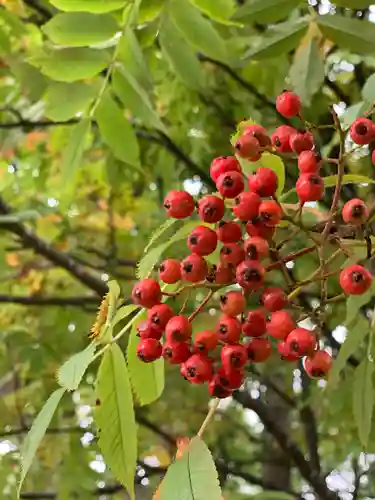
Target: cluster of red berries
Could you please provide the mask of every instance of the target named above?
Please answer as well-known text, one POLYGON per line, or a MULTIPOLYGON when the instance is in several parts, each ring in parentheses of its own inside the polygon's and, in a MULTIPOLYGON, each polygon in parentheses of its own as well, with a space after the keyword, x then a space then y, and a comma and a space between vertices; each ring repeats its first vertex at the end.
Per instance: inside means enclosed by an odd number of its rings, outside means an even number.
MULTIPOLYGON (((223 156, 212 160, 210 174, 220 195, 204 195, 197 203, 187 191, 172 191, 165 197, 164 206, 169 217, 180 219, 191 216, 196 211, 203 224, 196 226, 187 237, 187 245, 191 253, 184 260, 168 259, 159 265, 159 280, 171 285, 181 281, 193 284, 204 284, 209 290, 235 284, 242 291, 230 289, 220 297, 221 316, 214 329, 197 332, 192 339, 192 323, 196 314, 189 317, 174 312, 170 305, 162 302, 163 295, 158 280, 147 278, 137 283, 131 292, 134 303, 147 308, 147 318, 136 327, 141 340, 137 349, 138 358, 145 362, 151 362, 162 356, 170 363, 180 365, 180 372, 190 383, 197 384, 208 382, 209 393, 216 397, 226 397, 243 383, 247 363, 263 362, 271 355, 273 342, 277 341, 277 351, 285 361, 294 361, 304 358, 304 368, 311 377, 324 377, 331 368, 332 359, 328 351, 320 350, 316 332, 299 327, 288 308, 289 300, 283 289, 276 287, 264 287, 267 269, 263 262, 270 254, 274 232, 283 216, 283 210, 275 195, 278 185, 277 173, 268 168, 259 168, 247 179, 236 156, 223 156), (246 296, 253 292, 260 292, 260 308, 246 311, 246 296), (205 258, 216 250, 218 243, 221 247, 217 264, 210 267, 205 258), (230 211, 232 215, 231 219, 224 215, 230 211)), ((235 143, 234 149, 237 156, 252 161, 258 160, 264 151, 298 153, 298 164, 300 175, 296 188, 301 204, 322 198, 324 186, 319 171, 321 160, 313 151, 314 139, 310 131, 298 131, 288 126, 279 127, 270 138, 265 129, 258 125, 249 125, 235 143)), ((346 294, 363 294, 372 284, 372 275, 363 267, 356 264, 343 268, 338 281, 346 294)), ((346 203, 342 212, 343 221, 356 225, 364 225, 369 215, 368 207, 360 200, 355 198, 346 203)), ((285 92, 277 98, 276 109, 285 117, 299 116, 301 107, 299 97, 290 92, 285 92)), ((358 141, 358 133, 363 139, 362 127, 354 127, 352 134, 353 140, 358 141)))

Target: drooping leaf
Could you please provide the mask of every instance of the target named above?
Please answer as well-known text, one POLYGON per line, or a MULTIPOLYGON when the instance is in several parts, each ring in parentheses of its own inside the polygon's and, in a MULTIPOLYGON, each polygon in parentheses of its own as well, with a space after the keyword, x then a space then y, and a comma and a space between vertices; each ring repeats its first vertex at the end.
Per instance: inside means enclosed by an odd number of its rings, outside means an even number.
POLYGON ((117 310, 112 320, 112 325, 114 326, 119 322, 124 319, 137 309, 137 305, 130 305, 130 304, 121 307, 117 310))
POLYGON ((263 492, 257 494, 252 497, 252 500, 293 500, 295 497, 287 493, 282 492, 278 491, 261 491, 263 492))
POLYGON ((86 84, 82 82, 65 83, 55 82, 50 85, 45 96, 46 100, 46 106, 45 115, 53 121, 66 121, 74 117, 79 113, 84 113, 96 96, 96 89, 94 86, 86 84))
POLYGON ((251 0, 253 1, 247 2, 238 9, 233 16, 233 19, 247 21, 253 20, 260 23, 273 23, 281 20, 287 17, 301 2, 301 0, 251 0))
POLYGON ((347 325, 351 323, 356 319, 359 312, 360 308, 367 304, 371 299, 374 293, 375 286, 374 283, 368 291, 361 295, 352 295, 347 298, 346 303, 346 313, 345 324, 347 325))
POLYGON ((358 10, 367 8, 374 4, 372 0, 335 0, 335 5, 342 7, 350 8, 353 9, 358 10))
POLYGON ((72 127, 68 143, 63 153, 61 168, 63 184, 67 183, 71 183, 81 162, 85 146, 85 141, 91 129, 91 119, 84 119, 72 127))
POLYGON ((142 0, 142 1, 139 7, 138 16, 138 20, 139 24, 149 23, 157 18, 160 14, 165 5, 165 0, 142 0))
POLYGON ((75 354, 66 361, 59 369, 57 375, 58 384, 68 391, 72 391, 77 389, 89 365, 93 359, 95 353, 96 347, 94 344, 90 344, 82 351, 75 354))
POLYGON ((12 53, 12 57, 10 60, 10 67, 12 72, 15 76, 21 87, 23 92, 33 101, 39 101, 47 88, 47 79, 39 69, 17 58, 12 53))
POLYGON ((176 459, 174 463, 168 468, 166 475, 160 486, 160 500, 174 500, 178 499, 191 500, 207 500, 208 491, 210 500, 222 500, 222 495, 219 484, 216 468, 211 454, 205 443, 198 437, 194 437, 183 451, 181 458, 176 459))
POLYGON ((98 14, 113 11, 124 7, 127 2, 127 0, 62 0, 50 0, 50 3, 59 9, 63 11, 72 12, 89 12, 98 14))
POLYGON ((210 21, 205 18, 198 9, 193 6, 188 0, 170 0, 168 8, 168 14, 172 17, 173 21, 190 44, 194 46, 208 56, 216 60, 226 61, 228 57, 227 51, 225 43, 213 26, 210 21))
POLYGON ((366 450, 368 444, 372 423, 374 400, 373 378, 374 368, 374 364, 367 354, 360 364, 355 370, 353 384, 353 411, 355 420, 358 430, 358 434, 361 442, 366 450))
POLYGON ((174 225, 178 223, 178 219, 174 219, 170 218, 172 219, 168 219, 155 230, 152 234, 150 238, 148 243, 144 249, 144 253, 147 253, 149 250, 160 237, 174 225))
POLYGON ((112 97, 109 91, 104 93, 96 110, 95 115, 99 128, 101 134, 104 141, 109 147, 115 156, 120 160, 140 170, 139 149, 138 143, 133 128, 125 117, 123 113, 112 97))
MULTIPOLYGON (((160 358, 151 363, 145 363, 139 360, 136 353, 137 347, 140 341, 139 337, 137 337, 136 324, 134 324, 130 335, 129 342, 127 347, 126 356, 131 384, 137 399, 141 405, 147 405, 158 399, 162 394, 164 387, 164 359, 160 358)), ((146 314, 144 311, 137 321, 137 324, 146 318, 146 314)))
POLYGON ((290 69, 289 75, 292 87, 292 88, 300 97, 302 101, 305 105, 309 105, 313 96, 320 88, 324 80, 325 75, 324 62, 319 49, 316 39, 312 38, 308 43, 296 51, 293 63, 290 69))
POLYGON ((361 93, 364 100, 370 103, 375 102, 375 74, 372 74, 366 81, 362 89, 361 93))
POLYGON ((220 23, 227 24, 234 24, 229 20, 235 11, 236 6, 234 0, 217 0, 213 1, 209 0, 192 0, 192 3, 198 8, 205 14, 212 19, 220 23))
POLYGON ((24 442, 21 452, 22 461, 21 462, 21 475, 18 490, 18 497, 22 486, 23 482, 31 466, 37 450, 43 438, 57 408, 65 392, 65 388, 60 388, 53 392, 34 421, 30 430, 24 442))
POLYGON ((134 476, 136 467, 137 451, 137 432, 134 411, 132 393, 126 362, 119 346, 114 343, 104 353, 98 373, 96 384, 96 391, 97 405, 94 415, 99 435, 98 443, 105 461, 115 476, 126 488, 133 500, 134 498, 134 476))
MULTIPOLYGON (((343 178, 342 185, 351 184, 370 184, 375 183, 375 180, 370 178, 369 177, 357 174, 347 174, 343 176, 343 178)), ((328 176, 323 178, 324 183, 325 187, 332 187, 336 186, 337 182, 337 175, 331 175, 333 176, 328 176)))
POLYGON ((335 15, 318 15, 316 21, 322 34, 341 48, 345 48, 355 53, 362 54, 372 54, 375 50, 375 28, 374 24, 366 20, 362 20, 345 17, 337 14, 335 15))

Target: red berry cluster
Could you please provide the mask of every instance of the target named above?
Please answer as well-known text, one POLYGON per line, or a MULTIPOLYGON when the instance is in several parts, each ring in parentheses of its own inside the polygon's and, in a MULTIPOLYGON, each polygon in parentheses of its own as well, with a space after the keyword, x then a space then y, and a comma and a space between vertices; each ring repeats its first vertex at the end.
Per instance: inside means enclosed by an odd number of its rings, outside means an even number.
MULTIPOLYGON (((309 130, 300 131, 284 124, 270 136, 261 125, 249 125, 235 142, 234 149, 237 156, 224 156, 213 159, 210 168, 210 175, 216 185, 218 194, 205 195, 196 202, 187 191, 171 191, 164 200, 164 206, 169 217, 180 219, 192 216, 195 210, 202 224, 196 226, 187 237, 187 244, 190 254, 181 261, 174 259, 164 260, 159 267, 159 280, 171 284, 183 281, 194 287, 196 283, 204 286, 210 291, 203 305, 209 301, 214 289, 236 284, 237 290, 230 289, 220 297, 221 316, 213 329, 198 332, 192 337, 192 324, 202 305, 188 317, 174 311, 170 305, 162 302, 163 295, 158 281, 147 277, 134 286, 132 296, 134 303, 147 308, 147 318, 136 327, 141 340, 136 353, 143 362, 151 362, 163 356, 169 363, 179 365, 181 374, 192 384, 208 383, 209 394, 216 397, 227 397, 244 382, 246 364, 264 362, 271 354, 274 342, 281 358, 288 362, 304 358, 304 368, 311 377, 324 377, 331 368, 332 360, 328 352, 320 349, 316 333, 298 326, 292 313, 288 297, 281 287, 265 287, 265 275, 273 267, 264 264, 274 247, 273 238, 276 228, 284 215, 282 207, 276 198, 278 179, 276 173, 268 168, 259 168, 247 178, 237 157, 257 162, 265 150, 277 153, 294 152, 298 154, 298 166, 300 173, 296 188, 301 204, 321 199, 324 187, 319 171, 322 161, 314 151, 314 138, 309 130), (247 296, 259 291, 260 301, 258 309, 247 310, 247 296), (210 267, 205 258, 216 250, 219 244, 220 248, 218 262, 210 267)), ((343 269, 338 280, 345 294, 360 294, 369 289, 373 276, 363 267, 356 264, 343 269)), ((357 226, 364 224, 370 214, 366 206, 360 199, 354 199, 345 204, 342 215, 344 221, 357 226)), ((301 105, 298 96, 290 92, 285 92, 277 98, 276 109, 285 117, 300 116, 301 105)), ((353 140, 360 144, 373 139, 374 133, 372 122, 366 119, 357 119, 351 130, 353 140)))

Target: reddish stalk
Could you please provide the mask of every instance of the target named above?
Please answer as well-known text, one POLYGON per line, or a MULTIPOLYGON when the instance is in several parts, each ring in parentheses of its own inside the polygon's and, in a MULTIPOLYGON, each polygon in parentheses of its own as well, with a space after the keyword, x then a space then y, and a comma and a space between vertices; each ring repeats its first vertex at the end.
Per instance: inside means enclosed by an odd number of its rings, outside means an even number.
POLYGON ((188 317, 188 321, 191 322, 194 320, 194 319, 201 311, 209 301, 211 299, 214 292, 213 290, 210 290, 206 297, 190 316, 188 317))

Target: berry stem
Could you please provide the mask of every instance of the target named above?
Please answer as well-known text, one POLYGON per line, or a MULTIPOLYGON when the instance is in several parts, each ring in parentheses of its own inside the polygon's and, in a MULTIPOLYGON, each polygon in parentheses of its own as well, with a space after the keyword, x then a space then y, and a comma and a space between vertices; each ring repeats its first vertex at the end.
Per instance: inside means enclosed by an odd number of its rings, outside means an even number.
POLYGON ((200 304, 189 317, 187 321, 192 322, 194 319, 201 311, 211 298, 214 292, 213 290, 210 290, 205 298, 200 304))
POLYGON ((213 417, 218 407, 220 402, 220 398, 216 398, 213 402, 204 421, 203 422, 197 434, 198 437, 202 438, 203 434, 213 417))
POLYGON ((296 252, 294 252, 285 256, 273 263, 268 265, 264 270, 269 271, 283 265, 284 264, 288 262, 293 261, 299 257, 303 256, 316 250, 316 245, 313 246, 305 248, 296 252))

